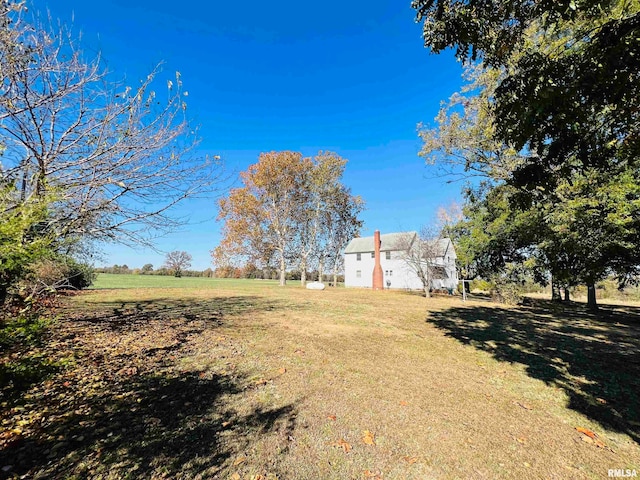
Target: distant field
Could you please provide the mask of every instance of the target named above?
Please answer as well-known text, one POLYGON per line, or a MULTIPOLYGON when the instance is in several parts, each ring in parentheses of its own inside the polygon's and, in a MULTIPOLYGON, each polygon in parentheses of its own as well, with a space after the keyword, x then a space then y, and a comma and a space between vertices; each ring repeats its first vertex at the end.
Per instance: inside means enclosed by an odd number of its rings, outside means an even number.
POLYGON ((91 289, 120 289, 143 288, 186 288, 190 289, 205 288, 233 288, 237 287, 241 288, 249 282, 266 285, 277 285, 278 281, 266 280, 228 279, 197 277, 184 277, 178 278, 171 276, 149 275, 115 274, 99 273, 91 289))
POLYGON ((404 292, 338 288, 309 292, 294 282, 282 289, 276 282, 100 274, 96 289, 64 297, 44 353, 62 365, 45 382, 36 382, 19 399, 1 404, 0 466, 9 465, 16 478, 212 478, 240 480, 544 479, 607 478, 609 469, 640 469, 640 307, 603 306, 597 315, 587 313, 583 304, 557 305, 539 299, 524 307, 508 307, 485 300, 462 302, 460 297, 425 298, 404 292))

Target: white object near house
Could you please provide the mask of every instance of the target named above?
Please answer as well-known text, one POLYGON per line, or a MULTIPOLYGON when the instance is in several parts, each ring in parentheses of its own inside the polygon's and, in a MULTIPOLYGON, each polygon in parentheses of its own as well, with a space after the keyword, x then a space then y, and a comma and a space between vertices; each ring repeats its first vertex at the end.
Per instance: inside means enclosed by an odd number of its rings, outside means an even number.
POLYGON ((306 289, 317 290, 324 290, 325 288, 325 284, 320 282, 310 282, 306 284, 306 289))
MULTIPOLYGON (((421 280, 403 257, 403 250, 406 245, 413 249, 419 248, 420 237, 416 231, 384 234, 380 235, 380 261, 384 276, 384 288, 419 290, 424 289, 421 280)), ((353 238, 346 248, 344 252, 345 286, 371 288, 373 282, 372 277, 375 260, 374 237, 353 238)), ((441 238, 428 248, 433 252, 433 257, 428 261, 432 271, 431 289, 457 289, 458 279, 455 261, 457 257, 452 241, 448 238, 441 238)))

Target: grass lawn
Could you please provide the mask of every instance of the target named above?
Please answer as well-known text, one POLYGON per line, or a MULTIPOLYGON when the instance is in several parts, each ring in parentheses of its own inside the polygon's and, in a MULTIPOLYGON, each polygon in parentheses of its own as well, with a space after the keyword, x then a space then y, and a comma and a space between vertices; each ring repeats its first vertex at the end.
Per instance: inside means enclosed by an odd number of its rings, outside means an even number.
MULTIPOLYGON (((99 273, 91 289, 99 290, 106 289, 156 288, 188 288, 192 289, 225 288, 237 288, 242 289, 247 285, 247 280, 241 279, 229 279, 194 277, 185 277, 177 278, 172 276, 120 274, 115 274, 99 273)), ((255 280, 255 282, 263 283, 271 285, 277 285, 278 281, 266 280, 255 280)))
POLYGON ((35 384, 3 402, 0 466, 11 465, 9 474, 61 478, 149 478, 304 479, 607 478, 608 469, 640 469, 640 307, 607 306, 596 316, 588 315, 581 304, 563 308, 539 301, 528 307, 510 308, 484 301, 461 302, 460 297, 427 299, 403 292, 350 289, 306 290, 293 285, 281 288, 270 282, 144 277, 144 281, 175 280, 153 288, 109 289, 135 276, 100 276, 95 290, 65 298, 43 353, 65 361, 47 381, 35 384), (577 427, 596 433, 594 439, 578 431, 577 427))

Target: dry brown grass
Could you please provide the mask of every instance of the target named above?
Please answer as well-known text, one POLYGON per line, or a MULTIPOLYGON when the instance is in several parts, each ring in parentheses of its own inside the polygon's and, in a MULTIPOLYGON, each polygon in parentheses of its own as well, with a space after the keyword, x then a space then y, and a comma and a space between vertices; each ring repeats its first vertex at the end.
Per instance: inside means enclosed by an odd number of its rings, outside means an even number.
POLYGON ((22 442, 4 449, 2 461, 11 453, 20 455, 14 472, 54 476, 175 478, 305 479, 544 478, 604 478, 610 468, 640 468, 640 418, 637 395, 640 390, 640 313, 627 309, 610 310, 591 318, 578 307, 561 310, 547 304, 509 309, 483 301, 462 303, 459 297, 426 299, 402 292, 332 289, 321 292, 249 282, 240 289, 175 290, 149 289, 92 292, 72 298, 55 332, 58 351, 75 350, 75 365, 49 382, 52 398, 32 401, 32 410, 46 404, 48 420, 24 427, 22 442), (606 448, 586 439, 575 427, 593 430, 606 448))

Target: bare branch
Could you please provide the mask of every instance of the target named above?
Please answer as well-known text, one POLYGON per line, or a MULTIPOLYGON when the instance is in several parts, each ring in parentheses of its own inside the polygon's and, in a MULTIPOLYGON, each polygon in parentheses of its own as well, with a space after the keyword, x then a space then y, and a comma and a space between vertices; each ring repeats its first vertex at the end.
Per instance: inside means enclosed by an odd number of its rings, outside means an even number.
POLYGON ((51 208, 52 223, 60 235, 147 245, 154 236, 176 229, 186 220, 175 216, 173 207, 188 198, 213 194, 222 180, 222 167, 219 157, 209 158, 197 155, 198 131, 190 126, 186 113, 186 95, 178 72, 165 91, 156 94, 161 69, 159 65, 136 86, 112 81, 110 73, 102 67, 100 54, 86 59, 71 31, 63 26, 35 21, 27 24, 22 15, 0 9, 0 20, 6 28, 0 35, 0 67, 3 80, 0 86, 0 144, 3 148, 3 164, 0 169, 3 182, 23 179, 23 198, 40 197, 52 190, 59 193, 60 198, 51 208))

